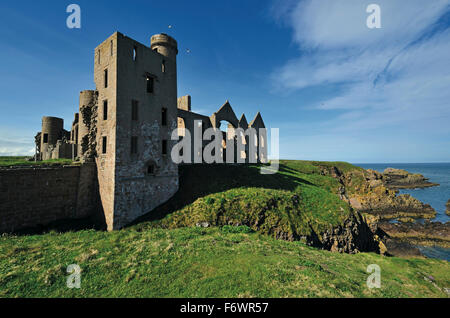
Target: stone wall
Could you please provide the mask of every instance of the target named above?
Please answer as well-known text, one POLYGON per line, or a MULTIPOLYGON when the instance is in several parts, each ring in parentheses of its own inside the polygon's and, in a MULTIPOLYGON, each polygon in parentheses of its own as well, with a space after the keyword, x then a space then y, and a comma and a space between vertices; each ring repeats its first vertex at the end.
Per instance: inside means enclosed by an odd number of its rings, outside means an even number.
POLYGON ((22 229, 33 228, 37 226, 45 226, 54 221, 86 218, 98 210, 98 193, 96 183, 96 164, 86 164, 81 166, 35 167, 5 168, 0 168, 0 233, 17 231, 22 229))

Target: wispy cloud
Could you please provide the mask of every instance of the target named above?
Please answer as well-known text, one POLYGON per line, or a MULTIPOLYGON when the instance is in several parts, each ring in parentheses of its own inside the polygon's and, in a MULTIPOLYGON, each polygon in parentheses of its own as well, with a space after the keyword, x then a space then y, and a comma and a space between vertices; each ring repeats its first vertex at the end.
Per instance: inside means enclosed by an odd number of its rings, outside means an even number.
MULTIPOLYGON (((373 1, 351 0, 305 0, 303 1, 291 1, 281 9, 275 6, 274 15, 276 19, 285 21, 293 30, 293 40, 299 49, 298 57, 288 61, 273 76, 276 88, 294 90, 325 85, 335 85, 342 88, 335 95, 316 104, 306 106, 314 109, 340 111, 342 115, 320 122, 326 134, 340 134, 344 137, 359 135, 364 136, 366 132, 382 128, 425 132, 429 134, 450 134, 450 101, 450 0, 432 0, 425 3, 421 0, 381 0, 373 1), (366 25, 366 6, 371 3, 377 3, 381 6, 382 29, 369 29, 366 25)), ((407 142, 415 142, 412 134, 407 142)))
POLYGON ((0 156, 7 156, 34 155, 35 151, 34 138, 27 138, 28 135, 33 135, 28 131, 23 131, 15 129, 11 127, 7 127, 5 128, 0 128, 0 156))
POLYGON ((1 140, 0 138, 0 156, 11 156, 30 155, 34 155, 35 149, 34 151, 34 146, 32 142, 23 142, 12 140, 1 140))

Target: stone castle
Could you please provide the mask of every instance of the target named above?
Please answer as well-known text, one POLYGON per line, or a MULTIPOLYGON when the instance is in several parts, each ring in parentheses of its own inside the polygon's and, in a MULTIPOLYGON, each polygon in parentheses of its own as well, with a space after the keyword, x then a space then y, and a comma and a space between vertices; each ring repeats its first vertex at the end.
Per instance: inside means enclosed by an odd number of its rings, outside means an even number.
MULTIPOLYGON (((42 117, 42 131, 36 135, 36 158, 42 160, 64 158, 74 159, 84 164, 95 165, 96 184, 98 188, 99 203, 108 230, 119 229, 170 199, 178 190, 179 183, 178 166, 171 158, 171 150, 179 140, 172 140, 172 132, 177 129, 180 141, 184 136, 186 130, 192 133, 196 129, 203 131, 208 128, 220 129, 222 120, 228 123, 227 132, 222 132, 224 140, 221 155, 224 159, 229 142, 237 142, 233 132, 239 128, 246 130, 253 128, 257 137, 249 139, 249 135, 241 134, 242 141, 245 146, 244 151, 236 151, 235 158, 240 158, 235 162, 266 162, 258 150, 255 159, 249 156, 249 144, 255 140, 255 148, 263 147, 266 137, 259 133, 260 129, 266 127, 259 112, 249 124, 244 114, 238 119, 228 101, 210 117, 192 112, 190 95, 177 98, 177 58, 178 50, 176 40, 165 34, 158 34, 151 37, 151 45, 148 47, 120 33, 116 32, 95 49, 94 66, 94 80, 97 90, 88 90, 80 92, 79 111, 75 116, 70 131, 64 130, 63 119, 54 117, 42 117)), ((200 163, 193 158, 205 148, 205 141, 199 145, 192 141, 191 146, 192 162, 200 163)))

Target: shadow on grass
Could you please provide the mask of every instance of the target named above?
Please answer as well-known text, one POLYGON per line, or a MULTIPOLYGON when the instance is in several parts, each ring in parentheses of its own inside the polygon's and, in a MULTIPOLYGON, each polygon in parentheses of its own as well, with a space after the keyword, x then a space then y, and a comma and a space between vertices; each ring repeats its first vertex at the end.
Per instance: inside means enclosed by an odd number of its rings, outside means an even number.
MULTIPOLYGON (((182 208, 192 203, 201 197, 233 189, 242 188, 259 188, 294 191, 299 185, 313 185, 309 182, 301 178, 294 176, 299 172, 283 164, 280 164, 278 173, 271 175, 262 175, 260 172, 261 165, 253 165, 200 164, 196 165, 179 165, 180 184, 179 191, 168 201, 154 210, 139 218, 128 226, 132 226, 144 222, 160 220, 169 214, 182 208)), ((31 235, 47 233, 53 231, 60 233, 92 229, 99 230, 106 230, 105 221, 96 216, 77 220, 59 220, 44 226, 38 226, 13 232, 16 235, 31 235)))
POLYGON ((14 231, 9 233, 10 234, 18 236, 35 235, 39 235, 48 233, 53 232, 59 233, 74 232, 86 230, 95 230, 102 231, 106 230, 106 226, 93 217, 88 217, 81 219, 66 219, 54 221, 46 225, 39 225, 14 231))
POLYGON ((236 165, 214 164, 212 165, 202 164, 196 165, 179 165, 180 185, 178 192, 168 201, 149 213, 132 222, 129 227, 144 222, 150 222, 162 219, 171 213, 178 210, 202 197, 212 194, 238 188, 259 188, 294 191, 301 184, 314 185, 306 180, 289 174, 297 173, 299 172, 283 164, 280 164, 278 173, 271 175, 264 175, 260 173, 261 165, 236 165))

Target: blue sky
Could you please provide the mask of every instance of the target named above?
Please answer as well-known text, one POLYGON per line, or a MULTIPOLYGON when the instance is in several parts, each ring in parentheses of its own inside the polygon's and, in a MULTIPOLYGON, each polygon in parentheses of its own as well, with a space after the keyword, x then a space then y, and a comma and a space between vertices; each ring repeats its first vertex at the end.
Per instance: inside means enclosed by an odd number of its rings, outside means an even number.
POLYGON ((51 115, 65 118, 65 129, 69 128, 78 104, 78 95, 81 90, 94 88, 92 71, 94 48, 113 32, 119 31, 147 45, 151 35, 164 32, 174 36, 179 43, 178 68, 178 95, 192 94, 193 110, 209 115, 229 99, 238 116, 245 113, 249 121, 260 110, 267 127, 280 128, 280 154, 284 159, 340 160, 354 162, 450 162, 450 0, 344 0, 264 1, 260 0, 194 1, 49 1, 1 2, 0 7, 0 155, 29 154, 33 148, 33 137, 40 128, 41 117, 51 115), (80 4, 82 12, 82 28, 74 31, 66 27, 66 7, 72 3, 80 4), (382 29, 368 29, 366 7, 372 3, 380 4, 382 29))

